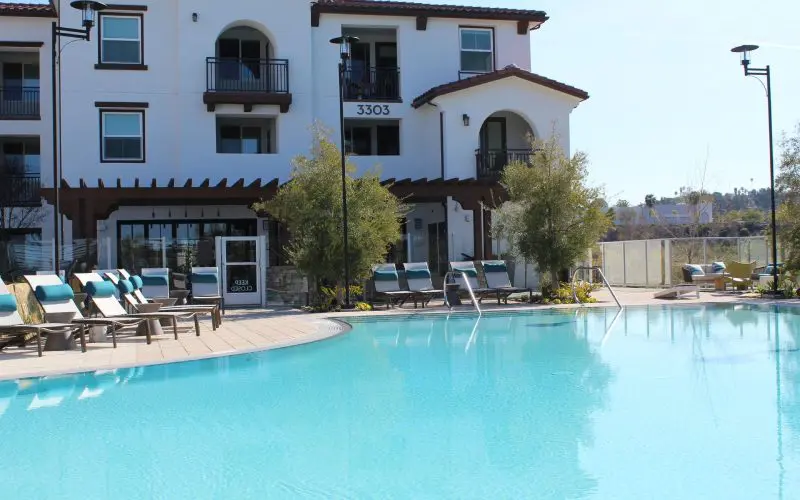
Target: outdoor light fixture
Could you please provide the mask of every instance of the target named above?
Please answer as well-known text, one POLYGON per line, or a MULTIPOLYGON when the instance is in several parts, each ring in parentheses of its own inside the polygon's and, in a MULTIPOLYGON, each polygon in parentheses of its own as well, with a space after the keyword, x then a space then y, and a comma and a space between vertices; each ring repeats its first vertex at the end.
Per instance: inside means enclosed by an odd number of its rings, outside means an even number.
POLYGON ((470 118, 468 114, 463 114, 462 117, 463 125, 465 126, 469 126, 470 120, 470 118))
POLYGON ((341 170, 342 196, 342 214, 344 270, 345 304, 341 307, 348 309, 352 307, 350 301, 349 274, 349 265, 348 258, 349 254, 348 243, 348 237, 346 177, 345 135, 344 120, 344 83, 346 67, 346 61, 350 58, 351 44, 359 41, 358 37, 347 35, 343 35, 332 39, 329 42, 339 46, 340 58, 338 67, 339 85, 339 103, 341 170))
POLYGON ((57 63, 60 53, 60 36, 89 41, 91 29, 95 24, 96 13, 107 8, 107 5, 101 2, 92 0, 75 0, 69 3, 72 8, 81 11, 83 29, 60 27, 55 20, 51 25, 51 96, 53 105, 52 138, 54 206, 53 222, 54 236, 54 270, 57 275, 60 270, 61 243, 61 232, 63 228, 61 224, 60 199, 60 186, 62 177, 58 158, 60 129, 58 128, 60 109, 59 95, 57 87, 57 63))
POLYGON ((75 0, 70 2, 70 6, 75 9, 82 11, 82 26, 87 29, 87 36, 88 34, 88 30, 95 25, 96 12, 107 8, 107 5, 101 2, 90 0, 75 0))
POLYGON ((730 50, 732 52, 741 54, 741 65, 743 66, 745 76, 765 77, 766 82, 761 82, 765 89, 767 100, 768 122, 769 152, 771 215, 772 262, 772 272, 773 278, 772 291, 773 295, 778 293, 778 273, 777 238, 775 192, 774 163, 773 134, 772 121, 771 76, 769 64, 763 68, 751 68, 750 65, 749 53, 760 48, 756 45, 740 45, 730 50))
POLYGON ((191 16, 193 22, 197 22, 198 20, 198 15, 195 11, 191 16))

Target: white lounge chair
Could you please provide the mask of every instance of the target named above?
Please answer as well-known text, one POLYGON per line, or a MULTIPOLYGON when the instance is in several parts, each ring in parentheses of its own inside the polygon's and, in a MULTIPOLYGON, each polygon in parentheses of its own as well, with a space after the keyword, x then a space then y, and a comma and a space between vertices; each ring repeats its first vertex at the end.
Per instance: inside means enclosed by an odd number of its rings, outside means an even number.
POLYGON ((116 336, 116 331, 126 326, 131 326, 138 324, 126 319, 96 318, 85 318, 74 301, 74 295, 70 286, 66 284, 55 274, 48 275, 25 275, 24 278, 34 291, 34 296, 46 315, 64 315, 70 318, 71 323, 80 324, 87 327, 98 326, 111 327, 113 347, 117 347, 116 336))
POLYGON ((218 309, 216 305, 182 305, 178 306, 162 305, 157 301, 149 300, 142 295, 142 279, 138 276, 132 276, 121 268, 118 275, 108 272, 104 274, 106 278, 117 286, 118 292, 122 298, 134 311, 141 312, 182 312, 202 314, 210 314, 212 321, 212 329, 216 330, 217 327, 218 309), (147 310, 147 306, 153 304, 159 304, 157 311, 147 310), (118 276, 128 276, 129 278, 120 280, 118 276))
POLYGON ((483 260, 481 262, 487 283, 487 287, 495 291, 498 305, 502 301, 507 304, 508 297, 515 293, 521 293, 528 292, 529 296, 529 302, 532 301, 532 289, 526 288, 514 287, 511 282, 508 273, 506 262, 501 260, 483 260))
POLYGON ((394 263, 388 263, 384 264, 372 265, 374 287, 377 296, 381 296, 386 299, 387 308, 393 305, 399 305, 400 307, 410 298, 415 294, 411 291, 402 289, 399 282, 399 275, 394 263))
MULTIPOLYGON (((105 280, 99 275, 95 273, 75 273, 75 277, 81 282, 91 301, 103 317, 111 319, 116 318, 137 320, 141 321, 148 320, 170 319, 172 323, 174 338, 178 340, 177 319, 194 319, 196 336, 200 335, 199 321, 196 313, 182 312, 152 312, 128 314, 114 295, 118 288, 112 282, 105 280)), ((152 340, 152 324, 147 321, 146 335, 148 345, 152 340)))
MULTIPOLYGON (((43 333, 65 336, 66 343, 70 343, 76 334, 80 336, 82 351, 86 352, 85 331, 85 326, 68 323, 57 323, 25 324, 19 313, 16 298, 10 291, 2 280, 0 280, 0 338, 9 337, 17 340, 23 348, 31 334, 35 337, 37 344, 37 353, 41 358, 43 349, 41 339, 43 333)), ((0 350, 10 344, 7 342, 0 346, 0 350)), ((45 343, 45 350, 49 346, 45 343)))
POLYGON ((434 289, 432 282, 431 275, 427 262, 419 262, 417 263, 404 263, 403 265, 405 270, 409 291, 413 292, 412 299, 416 308, 418 301, 420 302, 423 308, 432 299, 437 296, 444 298, 443 290, 434 289))
POLYGON ((670 288, 658 291, 653 294, 653 297, 659 299, 678 299, 688 295, 695 295, 695 298, 699 298, 699 289, 697 285, 689 284, 678 284, 680 285, 675 285, 670 288))

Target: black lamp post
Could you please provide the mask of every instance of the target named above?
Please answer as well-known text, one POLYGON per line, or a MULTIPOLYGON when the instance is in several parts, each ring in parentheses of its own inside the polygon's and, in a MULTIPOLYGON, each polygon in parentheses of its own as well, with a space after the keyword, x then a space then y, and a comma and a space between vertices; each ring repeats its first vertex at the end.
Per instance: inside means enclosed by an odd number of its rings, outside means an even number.
POLYGON ((349 271, 348 230, 348 219, 346 185, 346 163, 345 140, 344 115, 344 85, 346 65, 350 55, 351 44, 359 41, 358 37, 346 35, 330 39, 330 43, 340 46, 340 59, 338 67, 339 79, 339 109, 340 131, 341 170, 342 192, 342 201, 343 205, 342 210, 344 271, 345 289, 345 303, 342 307, 348 309, 352 307, 350 302, 349 271))
POLYGON ((744 69, 745 76, 764 76, 766 79, 765 89, 767 99, 770 172, 771 219, 772 247, 773 281, 772 292, 777 295, 778 286, 777 237, 775 191, 773 137, 772 120, 772 108, 771 91, 770 68, 769 64, 763 68, 750 68, 749 53, 759 48, 757 45, 743 45, 732 48, 730 52, 741 53, 741 63, 744 69))
POLYGON ((63 36, 88 41, 90 40, 90 32, 95 23, 96 13, 106 8, 106 4, 92 0, 76 0, 70 2, 70 6, 82 12, 82 29, 60 27, 55 20, 51 28, 51 45, 52 49, 51 64, 51 88, 53 116, 52 131, 53 171, 54 193, 54 263, 55 273, 59 274, 61 251, 60 230, 61 223, 60 202, 60 182, 61 178, 59 170, 58 153, 59 134, 60 130, 58 125, 59 117, 59 102, 57 105, 57 85, 56 70, 59 57, 59 37, 63 36))

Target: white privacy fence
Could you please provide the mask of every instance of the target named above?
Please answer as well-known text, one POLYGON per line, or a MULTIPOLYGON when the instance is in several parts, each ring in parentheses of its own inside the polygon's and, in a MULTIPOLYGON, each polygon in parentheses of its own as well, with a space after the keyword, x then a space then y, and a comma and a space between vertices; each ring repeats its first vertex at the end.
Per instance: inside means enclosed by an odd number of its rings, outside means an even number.
POLYGON ((646 286, 659 287, 683 282, 681 269, 684 264, 709 264, 716 262, 736 261, 741 262, 756 262, 756 267, 765 266, 770 260, 771 250, 769 240, 765 237, 755 237, 707 238, 686 238, 641 240, 598 243, 599 249, 593 252, 592 259, 594 265, 600 265, 610 284, 618 286, 646 286))

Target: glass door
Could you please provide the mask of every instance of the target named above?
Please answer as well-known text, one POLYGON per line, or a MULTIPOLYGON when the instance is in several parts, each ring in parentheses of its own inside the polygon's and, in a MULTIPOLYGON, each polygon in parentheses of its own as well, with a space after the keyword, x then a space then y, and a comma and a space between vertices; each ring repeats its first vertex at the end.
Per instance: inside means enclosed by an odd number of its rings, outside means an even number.
POLYGON ((260 253, 258 237, 223 237, 221 242, 222 248, 223 286, 223 293, 226 305, 261 305, 261 296, 264 284, 261 279, 259 257, 260 253))

